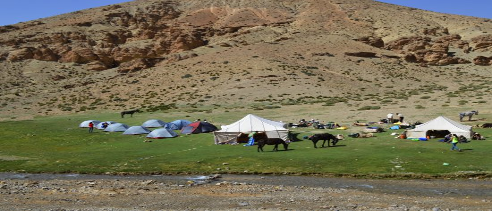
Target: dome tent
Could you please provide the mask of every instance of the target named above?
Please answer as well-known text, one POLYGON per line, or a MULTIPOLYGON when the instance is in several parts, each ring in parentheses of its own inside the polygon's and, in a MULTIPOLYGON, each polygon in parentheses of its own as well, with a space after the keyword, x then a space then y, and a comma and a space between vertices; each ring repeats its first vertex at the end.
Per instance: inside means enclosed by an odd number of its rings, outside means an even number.
POLYGON ((93 122, 94 126, 95 126, 100 123, 101 123, 101 121, 95 120, 88 120, 84 121, 81 123, 79 125, 80 128, 87 128, 89 127, 89 123, 92 122, 93 122))
POLYGON ((441 134, 450 133, 455 134, 459 136, 462 135, 468 139, 470 139, 473 133, 471 126, 464 125, 458 122, 452 120, 443 116, 439 116, 439 117, 417 126, 413 129, 407 131, 407 138, 420 138, 434 135, 431 133, 441 134))
POLYGON ((280 138, 284 140, 288 140, 289 131, 285 127, 285 123, 269 120, 252 114, 248 114, 240 120, 229 125, 223 126, 221 130, 214 132, 215 142, 217 144, 227 144, 225 143, 233 144, 237 143, 237 139, 239 134, 243 133, 260 132, 265 132, 268 138, 280 138))
POLYGON ((161 120, 155 119, 150 119, 152 120, 148 120, 141 125, 144 127, 151 128, 164 127, 167 123, 161 120))
POLYGON ((105 130, 104 128, 104 132, 122 132, 126 131, 129 127, 128 125, 120 123, 113 123, 115 124, 110 124, 105 130))
POLYGON ((146 128, 142 126, 133 126, 129 128, 122 134, 127 135, 132 135, 147 134, 151 132, 151 131, 146 128))
POLYGON ((186 120, 176 120, 166 124, 165 128, 167 128, 173 130, 180 130, 184 127, 187 126, 193 122, 186 120))
POLYGON ((212 124, 207 122, 198 121, 192 123, 187 126, 183 127, 181 131, 182 134, 192 134, 203 133, 212 132, 218 129, 217 128, 217 127, 212 124))
POLYGON ((145 137, 149 138, 156 139, 170 138, 177 137, 178 135, 177 133, 170 129, 165 128, 162 128, 154 130, 145 137))

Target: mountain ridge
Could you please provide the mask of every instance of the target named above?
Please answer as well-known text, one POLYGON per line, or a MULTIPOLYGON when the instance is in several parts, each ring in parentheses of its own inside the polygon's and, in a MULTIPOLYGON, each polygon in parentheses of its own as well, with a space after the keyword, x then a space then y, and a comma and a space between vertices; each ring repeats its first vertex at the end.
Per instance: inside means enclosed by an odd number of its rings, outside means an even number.
MULTIPOLYGON (((371 105, 386 106, 410 101, 414 105, 422 104, 420 98, 426 96, 469 96, 471 92, 479 92, 482 98, 464 105, 479 106, 490 100, 486 94, 491 75, 488 69, 492 63, 492 21, 487 19, 442 14, 367 0, 362 1, 348 0, 220 1, 216 0, 202 1, 193 0, 181 1, 140 0, 121 4, 106 6, 18 24, 0 27, 0 53, 2 114, 8 115, 44 115, 79 112, 90 110, 119 110, 129 108, 160 109, 175 105, 189 107, 206 106, 219 107, 238 105, 257 108, 316 103, 331 105, 341 103, 358 110, 371 105), (460 79, 454 87, 447 82, 456 78, 460 79), (466 89, 473 82, 473 90, 466 89)), ((463 104, 458 97, 449 97, 446 106, 457 106, 463 104)))

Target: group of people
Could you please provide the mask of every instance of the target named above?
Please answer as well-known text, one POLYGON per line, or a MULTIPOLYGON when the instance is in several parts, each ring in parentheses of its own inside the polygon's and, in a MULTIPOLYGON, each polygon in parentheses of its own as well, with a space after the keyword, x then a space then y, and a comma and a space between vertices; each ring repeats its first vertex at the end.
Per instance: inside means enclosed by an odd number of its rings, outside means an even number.
POLYGON ((390 124, 391 124, 395 122, 395 120, 397 120, 402 123, 404 119, 404 118, 403 114, 399 113, 393 114, 394 113, 389 113, 387 116, 387 123, 390 124))
MULTIPOLYGON (((94 129, 95 125, 93 122, 91 122, 88 124, 89 132, 90 133, 92 133, 94 129)), ((109 125, 109 123, 107 122, 103 122, 101 127, 103 128, 101 129, 106 129, 109 125)))

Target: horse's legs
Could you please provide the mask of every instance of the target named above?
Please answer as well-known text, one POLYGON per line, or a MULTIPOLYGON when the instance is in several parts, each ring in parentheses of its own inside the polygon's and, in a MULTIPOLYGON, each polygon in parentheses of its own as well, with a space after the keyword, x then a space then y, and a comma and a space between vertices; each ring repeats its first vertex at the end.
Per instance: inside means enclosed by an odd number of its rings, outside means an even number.
MULTIPOLYGON (((323 140, 322 148, 324 148, 324 146, 327 141, 328 140, 323 140)), ((328 148, 329 146, 329 140, 328 142, 328 148)))
POLYGON ((278 151, 278 144, 274 144, 276 145, 274 146, 273 151, 278 151))
POLYGON ((471 121, 473 114, 472 114, 470 115, 469 116, 469 121, 471 121))
POLYGON ((125 115, 122 111, 121 113, 121 118, 124 118, 124 114, 125 115))
POLYGON ((337 144, 338 140, 339 139, 332 139, 332 145, 335 146, 337 144))

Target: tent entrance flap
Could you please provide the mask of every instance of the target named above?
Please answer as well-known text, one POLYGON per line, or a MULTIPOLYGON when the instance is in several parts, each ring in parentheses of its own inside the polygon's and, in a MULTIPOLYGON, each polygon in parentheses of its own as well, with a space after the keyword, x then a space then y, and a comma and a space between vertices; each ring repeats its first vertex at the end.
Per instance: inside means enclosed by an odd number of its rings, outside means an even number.
POLYGON ((449 130, 429 130, 426 132, 426 136, 430 137, 433 136, 436 138, 443 138, 447 135, 451 133, 450 132, 449 130))

